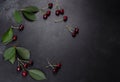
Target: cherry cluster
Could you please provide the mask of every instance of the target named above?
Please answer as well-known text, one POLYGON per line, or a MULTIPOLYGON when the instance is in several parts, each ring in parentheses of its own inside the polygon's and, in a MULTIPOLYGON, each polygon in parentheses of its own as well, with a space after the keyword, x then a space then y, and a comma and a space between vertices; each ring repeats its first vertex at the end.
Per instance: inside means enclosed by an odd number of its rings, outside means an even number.
MULTIPOLYGON (((55 14, 56 16, 64 15, 64 16, 63 16, 63 18, 58 20, 55 20, 55 23, 61 22, 62 21, 67 22, 68 18, 68 16, 66 16, 65 17, 64 12, 65 14, 65 10, 63 8, 59 7, 58 3, 56 6, 57 6, 55 12, 55 14)), ((43 13, 43 19, 47 20, 46 19, 51 15, 51 10, 50 9, 52 9, 54 5, 52 4, 54 3, 48 3, 48 7, 47 7, 49 10, 46 11, 44 15, 43 13)), ((72 28, 74 27, 67 27, 68 29, 71 33, 72 37, 76 37, 76 36, 79 32, 79 28, 77 27, 72 28)))
POLYGON ((57 73, 61 67, 63 65, 60 63, 57 64, 52 66, 55 67, 53 69, 53 73, 57 73))
MULTIPOLYGON (((13 26, 10 26, 15 29, 19 29, 17 30, 22 31, 24 30, 24 26, 25 25, 21 24, 17 27, 13 26)), ((17 40, 17 35, 13 35, 12 40, 15 41, 17 40)))
POLYGON ((18 65, 16 70, 19 72, 23 71, 22 72, 21 75, 24 77, 26 77, 28 73, 27 72, 27 68, 33 65, 33 61, 31 60, 22 60, 19 58, 17 58, 18 65))
POLYGON ((61 63, 53 64, 51 64, 48 60, 48 66, 45 67, 47 68, 51 68, 53 73, 57 73, 61 67, 63 65, 61 63))

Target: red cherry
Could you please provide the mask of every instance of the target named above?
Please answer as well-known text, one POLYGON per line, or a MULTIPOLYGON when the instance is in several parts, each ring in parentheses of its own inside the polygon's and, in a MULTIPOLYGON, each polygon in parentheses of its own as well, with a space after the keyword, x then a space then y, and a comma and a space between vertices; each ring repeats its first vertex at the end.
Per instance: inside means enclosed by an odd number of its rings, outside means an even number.
POLYGON ((17 70, 18 72, 21 71, 21 66, 17 66, 17 70))
POLYGON ((49 3, 48 6, 49 9, 52 9, 53 7, 53 3, 49 3))
POLYGON ((74 30, 76 34, 79 33, 79 28, 77 26, 74 30))
POLYGON ((72 37, 76 37, 76 32, 72 32, 72 37))
POLYGON ((56 69, 55 67, 53 70, 53 73, 57 73, 58 71, 57 67, 56 69))
POLYGON ((27 71, 23 71, 22 74, 23 77, 26 77, 27 75, 27 71))
POLYGON ((43 17, 43 19, 47 20, 46 19, 48 18, 47 14, 44 14, 43 17))
POLYGON ((55 13, 58 17, 60 14, 60 10, 56 10, 55 13))
POLYGON ((61 68, 62 64, 60 63, 58 64, 57 65, 56 67, 58 68, 61 68))
POLYGON ((64 9, 61 9, 60 11, 60 15, 61 13, 63 16, 64 12, 64 9))
POLYGON ((63 20, 65 23, 68 19, 68 17, 67 16, 63 16, 63 20))
POLYGON ((49 9, 46 13, 47 16, 50 16, 51 15, 51 11, 49 9))
POLYGON ((23 66, 24 68, 28 68, 28 64, 26 62, 23 66))
POLYGON ((31 59, 29 62, 29 65, 33 66, 31 65, 33 65, 33 61, 31 59))
POLYGON ((23 31, 24 29, 24 25, 21 24, 19 27, 19 31, 23 31))
POLYGON ((12 38, 13 41, 16 41, 17 40, 17 36, 15 34, 12 38))

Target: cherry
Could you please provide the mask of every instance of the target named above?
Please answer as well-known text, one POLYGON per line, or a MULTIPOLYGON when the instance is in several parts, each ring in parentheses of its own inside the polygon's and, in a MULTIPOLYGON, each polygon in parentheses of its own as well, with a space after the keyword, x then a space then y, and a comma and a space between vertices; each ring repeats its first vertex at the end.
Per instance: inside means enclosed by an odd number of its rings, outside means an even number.
POLYGON ((65 23, 68 19, 68 17, 67 16, 63 16, 63 20, 65 23))
POLYGON ((51 11, 49 9, 46 13, 47 16, 50 16, 51 15, 51 11))
POLYGON ((43 17, 43 19, 47 20, 46 19, 48 18, 47 14, 44 14, 43 17))
POLYGON ((56 65, 57 68, 61 68, 62 64, 60 63, 56 65))
POLYGON ((12 38, 13 41, 16 41, 17 40, 17 36, 15 34, 12 38))
POLYGON ((74 30, 77 35, 79 32, 79 28, 77 26, 74 30))
POLYGON ((26 77, 27 75, 27 71, 23 71, 22 74, 23 77, 26 77))
POLYGON ((33 61, 31 59, 29 62, 29 65, 33 66, 31 65, 33 65, 33 61))
POLYGON ((57 67, 56 69, 55 67, 53 70, 53 73, 57 73, 58 71, 57 67))
POLYGON ((20 30, 18 31, 23 31, 24 29, 24 25, 21 24, 18 29, 20 30))
POLYGON ((60 10, 56 10, 55 13, 58 17, 60 14, 60 10))
POLYGON ((64 9, 61 9, 60 11, 60 15, 61 13, 63 16, 64 12, 64 9))
POLYGON ((72 32, 72 37, 76 37, 76 32, 72 32))
POLYGON ((53 3, 49 3, 48 6, 49 9, 52 9, 53 7, 53 3))
POLYGON ((21 70, 21 66, 17 66, 17 71, 20 72, 21 70))
POLYGON ((28 68, 28 64, 26 62, 23 66, 24 68, 28 68))

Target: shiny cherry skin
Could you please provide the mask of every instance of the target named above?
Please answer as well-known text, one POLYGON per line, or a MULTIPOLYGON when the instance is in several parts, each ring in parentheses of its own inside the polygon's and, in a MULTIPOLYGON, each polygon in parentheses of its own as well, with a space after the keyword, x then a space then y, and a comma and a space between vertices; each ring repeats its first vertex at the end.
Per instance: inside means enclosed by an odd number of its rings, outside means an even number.
POLYGON ((23 77, 26 77, 27 75, 27 71, 23 71, 22 74, 23 77))
POLYGON ((60 15, 61 13, 63 16, 64 12, 64 9, 61 9, 60 11, 60 15))
POLYGON ((51 15, 51 11, 49 9, 46 13, 47 16, 50 16, 51 15))
POLYGON ((63 20, 65 23, 68 19, 68 17, 67 16, 63 16, 63 20))
POLYGON ((53 7, 53 3, 49 3, 48 6, 49 9, 52 9, 53 7))
POLYGON ((13 41, 16 41, 17 40, 17 36, 15 34, 12 38, 13 41))
POLYGON ((79 28, 77 27, 76 26, 74 30, 77 35, 79 32, 79 28))
POLYGON ((43 17, 43 19, 47 20, 46 19, 48 18, 47 14, 44 14, 43 17))
POLYGON ((21 66, 17 66, 17 71, 20 72, 21 70, 21 66))
POLYGON ((20 30, 18 31, 23 31, 24 29, 24 25, 21 24, 18 29, 20 30))
POLYGON ((56 16, 59 16, 60 14, 60 10, 56 10, 55 12, 56 16))

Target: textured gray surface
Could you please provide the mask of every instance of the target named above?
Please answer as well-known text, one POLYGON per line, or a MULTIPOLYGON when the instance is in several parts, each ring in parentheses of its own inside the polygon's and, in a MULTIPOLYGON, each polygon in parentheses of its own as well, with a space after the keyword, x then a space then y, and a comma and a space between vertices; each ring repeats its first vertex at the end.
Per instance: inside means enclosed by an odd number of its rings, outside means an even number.
MULTIPOLYGON (((38 14, 37 15, 38 21, 32 22, 24 21, 25 29, 23 32, 18 32, 17 29, 14 33, 18 35, 18 40, 16 43, 12 43, 8 46, 10 46, 13 44, 27 48, 31 51, 31 59, 33 59, 34 63, 35 63, 33 67, 39 68, 45 72, 48 79, 40 82, 120 82, 120 70, 119 72, 120 66, 120 62, 119 58, 120 53, 119 48, 120 50, 120 13, 119 4, 117 0, 63 0, 59 0, 60 4, 65 10, 65 15, 68 15, 69 19, 70 20, 66 23, 59 23, 55 24, 52 19, 57 19, 61 17, 56 17, 53 12, 52 14, 47 21, 42 20, 42 15, 38 14), (53 75, 50 71, 45 69, 44 66, 46 66, 47 62, 46 63, 46 58, 52 58, 50 57, 54 57, 56 62, 61 61, 63 65, 62 69, 61 69, 57 75, 53 75), (72 38, 70 34, 65 27, 65 25, 78 25, 80 30, 80 32, 78 36, 74 39, 72 38)), ((15 9, 19 9, 29 5, 33 5, 37 6, 41 8, 46 6, 48 2, 48 0, 0 0, 0 9, 1 7, 0 16, 0 39, 4 32, 12 25, 16 25, 13 20, 12 13, 15 9), (6 10, 2 9, 6 7, 6 10)), ((0 82, 36 82, 28 76, 27 78, 22 78, 22 76, 16 72, 16 65, 12 65, 9 63, 4 61, 2 57, 2 52, 4 48, 2 48, 0 54, 0 82)), ((0 43, 0 49, 2 45, 0 43)))

